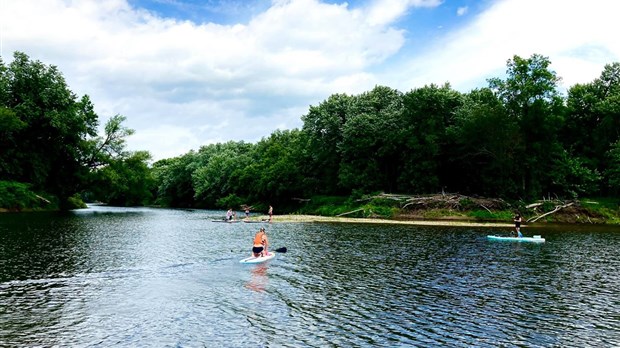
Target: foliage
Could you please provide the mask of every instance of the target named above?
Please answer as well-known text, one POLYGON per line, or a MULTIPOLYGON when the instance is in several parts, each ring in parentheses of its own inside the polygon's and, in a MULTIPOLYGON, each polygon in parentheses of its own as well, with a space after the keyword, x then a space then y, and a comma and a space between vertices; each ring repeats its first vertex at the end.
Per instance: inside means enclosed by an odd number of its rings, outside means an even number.
POLYGON ((216 203, 216 207, 223 209, 231 208, 235 210, 242 205, 244 200, 238 196, 234 194, 229 194, 228 196, 218 199, 216 203))
POLYGON ((367 191, 376 190, 385 190, 389 192, 396 189, 395 185, 399 173, 398 166, 400 162, 397 160, 400 154, 397 134, 400 127, 399 117, 402 112, 402 96, 400 92, 387 87, 377 86, 371 91, 354 98, 349 112, 349 116, 342 129, 343 138, 338 149, 341 155, 339 176, 340 186, 350 190, 355 188, 367 191))
POLYGON ((607 179, 609 192, 617 196, 620 192, 620 139, 613 144, 611 148, 607 153, 608 166, 605 172, 607 179))
POLYGON ((0 181, 0 207, 13 211, 30 210, 38 210, 46 208, 52 203, 46 199, 37 195, 31 188, 30 184, 11 181, 0 181))
POLYGON ((217 200, 222 197, 225 197, 234 192, 238 187, 239 177, 242 173, 243 167, 250 162, 247 154, 251 146, 242 142, 228 142, 228 143, 205 146, 201 148, 197 155, 197 162, 193 164, 192 183, 195 193, 194 197, 199 206, 214 206, 217 200))
POLYGON ((348 198, 345 196, 326 196, 318 195, 310 197, 309 201, 297 210, 300 214, 313 214, 329 216, 333 216, 344 213, 354 209, 358 206, 348 198))
POLYGON ((436 192, 441 191, 446 177, 451 177, 456 174, 450 169, 444 169, 444 155, 448 145, 446 130, 454 123, 454 115, 462 103, 462 97, 460 93, 451 89, 448 83, 440 87, 432 85, 412 90, 403 96, 404 109, 401 123, 399 125, 401 131, 396 137, 402 141, 394 147, 400 150, 400 161, 402 161, 402 169, 399 176, 399 191, 403 192, 420 193, 436 192))
POLYGON ((489 79, 489 86, 497 95, 504 105, 509 116, 516 121, 523 144, 515 159, 520 164, 515 170, 516 181, 521 184, 517 192, 521 197, 530 198, 538 197, 546 191, 553 180, 564 173, 558 173, 553 165, 553 155, 561 151, 562 147, 558 139, 559 130, 563 123, 563 102, 556 87, 560 79, 553 71, 549 70, 550 62, 548 58, 535 54, 526 59, 516 56, 507 62, 507 78, 503 80, 496 78, 489 79))
POLYGON ((431 209, 427 210, 422 213, 422 217, 426 219, 435 219, 449 217, 463 217, 467 216, 464 213, 457 211, 449 209, 431 209))
POLYGON ((513 216, 512 212, 508 211, 496 211, 490 212, 486 210, 472 210, 467 213, 467 215, 474 218, 478 220, 489 221, 503 221, 512 220, 513 216))
POLYGON ((445 186, 453 189, 458 188, 463 194, 477 194, 485 196, 514 197, 518 191, 518 181, 515 175, 518 169, 519 157, 523 150, 523 143, 519 134, 519 127, 516 119, 509 116, 508 112, 497 96, 490 89, 486 88, 473 91, 464 96, 462 106, 456 110, 453 123, 448 127, 446 136, 450 145, 446 151, 446 171, 453 175, 446 175, 445 186))
MULTIPOLYGON (((620 191, 620 63, 607 64, 599 77, 590 83, 571 86, 565 99, 558 91, 559 79, 546 56, 535 54, 527 58, 515 56, 508 60, 504 77, 491 78, 487 87, 461 93, 452 89, 449 84, 423 86, 404 93, 386 86, 379 86, 358 95, 334 94, 302 116, 302 129, 277 130, 256 143, 234 142, 211 144, 181 156, 151 163, 148 151, 126 151, 126 140, 134 131, 123 125, 127 118, 121 115, 112 116, 105 125, 103 135, 97 135, 98 117, 88 96, 77 97, 69 88, 58 70, 18 52, 9 67, 0 62, 0 180, 28 184, 27 188, 11 183, 13 198, 3 197, 3 206, 36 205, 27 192, 49 192, 66 209, 80 203, 72 197, 79 191, 85 197, 119 205, 159 204, 164 206, 209 208, 247 205, 262 210, 272 204, 280 214, 293 211, 334 215, 359 211, 346 216, 391 216, 398 207, 392 200, 364 200, 366 194, 372 192, 423 194, 458 192, 474 197, 457 203, 473 217, 483 219, 507 218, 501 213, 490 213, 477 209, 474 198, 480 195, 515 202, 516 209, 525 211, 525 202, 542 197, 576 198, 588 195, 617 196, 620 191)), ((453 210, 431 210, 428 214, 458 214, 453 210)))
POLYGON ((68 198, 67 202, 68 206, 68 209, 78 209, 87 208, 87 206, 78 194, 76 194, 68 198))
POLYGON ((25 53, 15 52, 13 61, 7 67, 0 61, 0 157, 0 179, 29 183, 34 191, 45 191, 58 198, 62 209, 70 209, 79 204, 74 195, 89 186, 95 172, 115 159, 123 156, 124 139, 133 132, 120 124, 126 119, 118 114, 106 124, 106 140, 97 137, 98 117, 88 96, 77 97, 68 87, 64 78, 55 66, 47 66, 39 61, 32 61, 25 53))
POLYGON ((80 155, 84 147, 84 141, 87 137, 96 135, 97 118, 89 109, 88 98, 78 99, 69 89, 61 73, 53 66, 46 66, 38 61, 31 61, 27 55, 16 51, 13 62, 7 68, 0 69, 2 84, 0 111, 3 126, 8 126, 3 130, 5 151, 0 153, 0 178, 9 179, 31 183, 34 189, 47 191, 60 197, 62 203, 77 191, 88 170, 80 164, 80 155))
POLYGON ((343 128, 351 114, 351 109, 355 98, 344 94, 334 94, 317 106, 311 106, 308 113, 302 117, 303 124, 302 131, 305 137, 305 146, 300 150, 305 159, 301 168, 305 174, 304 185, 307 194, 312 195, 331 193, 330 194, 338 193, 340 189, 338 178, 341 160, 340 152, 343 140, 343 128))
POLYGON ((153 164, 152 169, 152 173, 156 187, 156 203, 163 206, 180 207, 191 207, 195 205, 194 196, 195 198, 195 190, 193 186, 192 176, 197 164, 197 156, 195 152, 190 152, 182 156, 170 159, 161 160, 153 164))
POLYGON ((93 197, 97 200, 103 201, 113 205, 124 206, 139 206, 148 204, 153 201, 153 196, 152 192, 155 191, 155 183, 150 170, 148 167, 148 162, 151 158, 149 152, 140 151, 132 153, 126 158, 120 158, 111 160, 110 164, 98 170, 92 184, 93 197))

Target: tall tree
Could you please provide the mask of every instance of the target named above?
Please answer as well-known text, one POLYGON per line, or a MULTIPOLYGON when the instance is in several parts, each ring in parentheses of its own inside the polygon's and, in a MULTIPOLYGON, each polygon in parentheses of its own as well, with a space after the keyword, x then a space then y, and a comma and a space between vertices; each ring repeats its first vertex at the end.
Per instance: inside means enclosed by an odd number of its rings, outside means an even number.
POLYGON ((451 89, 448 83, 440 87, 435 85, 427 86, 410 91, 403 96, 404 109, 402 119, 399 123, 400 133, 399 137, 402 141, 402 146, 400 150, 403 155, 402 160, 404 164, 399 180, 400 186, 403 191, 419 193, 436 192, 442 189, 442 178, 446 172, 441 167, 446 160, 443 156, 446 152, 445 148, 447 144, 446 130, 453 122, 454 115, 462 102, 461 94, 451 89))
POLYGON ((153 175, 157 188, 157 197, 156 201, 159 205, 174 207, 191 207, 195 206, 195 193, 192 176, 198 165, 197 153, 191 151, 188 153, 178 157, 160 160, 154 163, 152 169, 153 175))
POLYGON ((304 173, 299 170, 301 166, 300 157, 304 144, 301 131, 296 130, 275 131, 267 138, 262 139, 256 144, 252 156, 253 163, 248 168, 248 172, 252 177, 246 175, 242 182, 245 187, 251 187, 250 196, 253 200, 281 206, 289 206, 293 203, 292 199, 298 197, 303 194, 304 182, 304 173))
POLYGON ((451 145, 447 149, 447 164, 448 168, 445 183, 449 188, 454 189, 470 194, 479 194, 489 196, 514 197, 518 190, 512 174, 519 165, 517 154, 523 153, 521 149, 523 144, 519 135, 519 128, 515 118, 508 115, 504 106, 490 89, 484 88, 475 90, 464 96, 464 103, 455 113, 454 122, 448 129, 448 135, 451 145))
POLYGON ((68 87, 62 75, 55 66, 47 66, 38 61, 32 61, 25 53, 17 52, 8 68, 2 68, 0 80, 0 97, 3 123, 10 125, 5 131, 8 135, 3 144, 6 148, 4 154, 11 153, 12 160, 2 160, 4 166, 2 175, 11 180, 33 183, 35 189, 47 191, 60 197, 62 203, 68 197, 77 192, 86 170, 80 163, 81 150, 87 137, 96 135, 97 115, 83 112, 87 99, 78 99, 68 87), (19 168, 14 167, 15 160, 20 164, 19 168))
POLYGON ((248 153, 253 145, 243 142, 230 142, 205 146, 198 151, 196 167, 192 175, 192 181, 195 193, 195 200, 199 206, 214 207, 218 199, 233 194, 239 185, 238 180, 238 174, 241 168, 245 167, 249 162, 248 153))
POLYGON ((151 155, 145 151, 137 151, 122 157, 112 159, 106 166, 98 169, 92 187, 93 198, 100 200, 112 205, 121 206, 140 206, 152 203, 155 189, 155 183, 148 163, 151 159, 151 155))
POLYGON ((302 131, 306 137, 308 144, 303 148, 306 161, 302 162, 302 167, 305 174, 305 184, 309 194, 337 193, 340 189, 338 182, 338 173, 340 169, 341 157, 339 149, 343 140, 343 129, 346 122, 351 113, 351 109, 354 98, 345 94, 334 94, 317 106, 311 106, 308 113, 302 117, 303 125, 302 131))
POLYGON ((558 132, 562 126, 564 109, 563 101, 557 89, 557 85, 560 79, 555 72, 549 69, 550 63, 549 58, 536 54, 526 59, 516 56, 507 62, 507 78, 503 80, 496 78, 489 79, 490 88, 495 91, 500 99, 504 104, 509 115, 517 120, 524 145, 524 151, 516 160, 522 165, 518 168, 517 175, 521 177, 521 197, 539 197, 543 194, 550 193, 544 191, 553 186, 554 178, 557 174, 553 172, 554 164, 560 159, 563 149, 557 138, 558 132))
POLYGON ((402 125, 399 122, 402 111, 402 93, 394 89, 383 86, 376 86, 373 90, 355 97, 342 132, 343 138, 339 148, 342 158, 339 175, 341 186, 349 190, 360 189, 368 191, 379 190, 390 192, 395 191, 399 172, 399 165, 402 161, 402 151, 399 147, 398 133, 402 125))
MULTIPOLYGON (((608 154, 620 138, 620 63, 613 63, 605 66, 601 76, 591 83, 575 85, 569 89, 567 104, 568 108, 565 125, 561 135, 565 145, 578 160, 582 162, 590 172, 607 174, 610 163, 608 154)), ((610 187, 603 183, 609 182, 609 177, 600 180, 599 190, 604 193, 610 187)))
POLYGON ((607 186, 606 190, 608 193, 617 197, 620 192, 620 140, 615 142, 607 153, 608 161, 609 164, 605 171, 605 174, 607 181, 608 188, 607 186))

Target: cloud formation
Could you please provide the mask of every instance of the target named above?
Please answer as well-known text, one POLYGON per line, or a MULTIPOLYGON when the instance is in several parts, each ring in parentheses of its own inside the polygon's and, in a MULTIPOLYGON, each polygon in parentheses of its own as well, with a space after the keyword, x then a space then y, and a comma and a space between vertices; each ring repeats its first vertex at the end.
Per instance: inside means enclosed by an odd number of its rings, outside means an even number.
POLYGON ((301 115, 333 93, 358 94, 380 84, 406 91, 428 84, 449 82, 460 91, 485 86, 485 78, 503 75, 506 60, 516 54, 526 57, 536 52, 550 57, 554 68, 568 86, 578 82, 588 82, 599 75, 605 64, 620 60, 620 42, 613 37, 620 29, 612 15, 619 12, 615 1, 593 0, 587 3, 558 1, 508 0, 491 2, 490 6, 476 13, 471 9, 453 8, 451 16, 468 19, 455 30, 443 33, 428 47, 415 46, 419 34, 406 25, 417 11, 429 13, 447 5, 438 0, 370 0, 354 8, 346 3, 324 3, 318 0, 277 0, 249 20, 226 24, 165 18, 153 12, 132 7, 126 0, 46 0, 0 1, 0 24, 3 60, 10 63, 12 51, 23 51, 32 58, 58 67, 75 93, 90 95, 102 122, 116 113, 127 116, 127 126, 137 131, 128 141, 131 150, 148 150, 158 159, 176 156, 210 143, 234 140, 256 141, 278 129, 301 127, 301 115))

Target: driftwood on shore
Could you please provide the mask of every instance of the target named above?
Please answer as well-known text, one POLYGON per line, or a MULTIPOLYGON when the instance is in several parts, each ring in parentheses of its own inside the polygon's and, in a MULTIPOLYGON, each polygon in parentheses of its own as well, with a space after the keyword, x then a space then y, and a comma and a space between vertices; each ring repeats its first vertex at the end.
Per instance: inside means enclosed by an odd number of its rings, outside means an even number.
POLYGON ((363 209, 365 208, 362 208, 358 209, 351 211, 336 215, 338 217, 349 215, 357 212, 365 210, 363 209))
POLYGON ((554 210, 547 212, 538 216, 533 217, 527 220, 527 222, 535 222, 544 217, 555 213, 563 209, 571 206, 574 205, 574 202, 572 202, 565 204, 561 205, 557 205, 554 209, 554 210))
POLYGON ((475 206, 480 207, 488 211, 506 209, 510 205, 500 198, 486 198, 474 197, 458 194, 445 193, 430 195, 399 195, 382 193, 371 197, 365 198, 365 200, 378 199, 387 199, 399 201, 402 209, 423 209, 436 208, 456 210, 463 210, 470 209, 475 206))
POLYGON ((39 195, 37 195, 35 194, 36 197, 41 200, 48 204, 52 203, 47 199, 39 195))

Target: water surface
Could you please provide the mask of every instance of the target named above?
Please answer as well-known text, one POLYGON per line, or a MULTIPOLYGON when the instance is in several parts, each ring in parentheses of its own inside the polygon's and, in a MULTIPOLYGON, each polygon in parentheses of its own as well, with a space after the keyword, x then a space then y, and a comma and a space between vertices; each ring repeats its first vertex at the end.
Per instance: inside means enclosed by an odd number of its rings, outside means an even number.
POLYGON ((220 211, 95 207, 66 214, 48 213, 0 214, 0 346, 124 347, 155 346, 353 347, 438 346, 463 347, 620 347, 620 233, 619 229, 569 226, 524 229, 525 235, 540 234, 548 240, 543 245, 486 241, 486 234, 509 233, 502 229, 318 223, 231 224, 211 222, 225 215, 220 211), (289 251, 262 265, 242 265, 237 261, 249 255, 253 234, 260 227, 265 226, 274 248, 286 246, 289 251))

